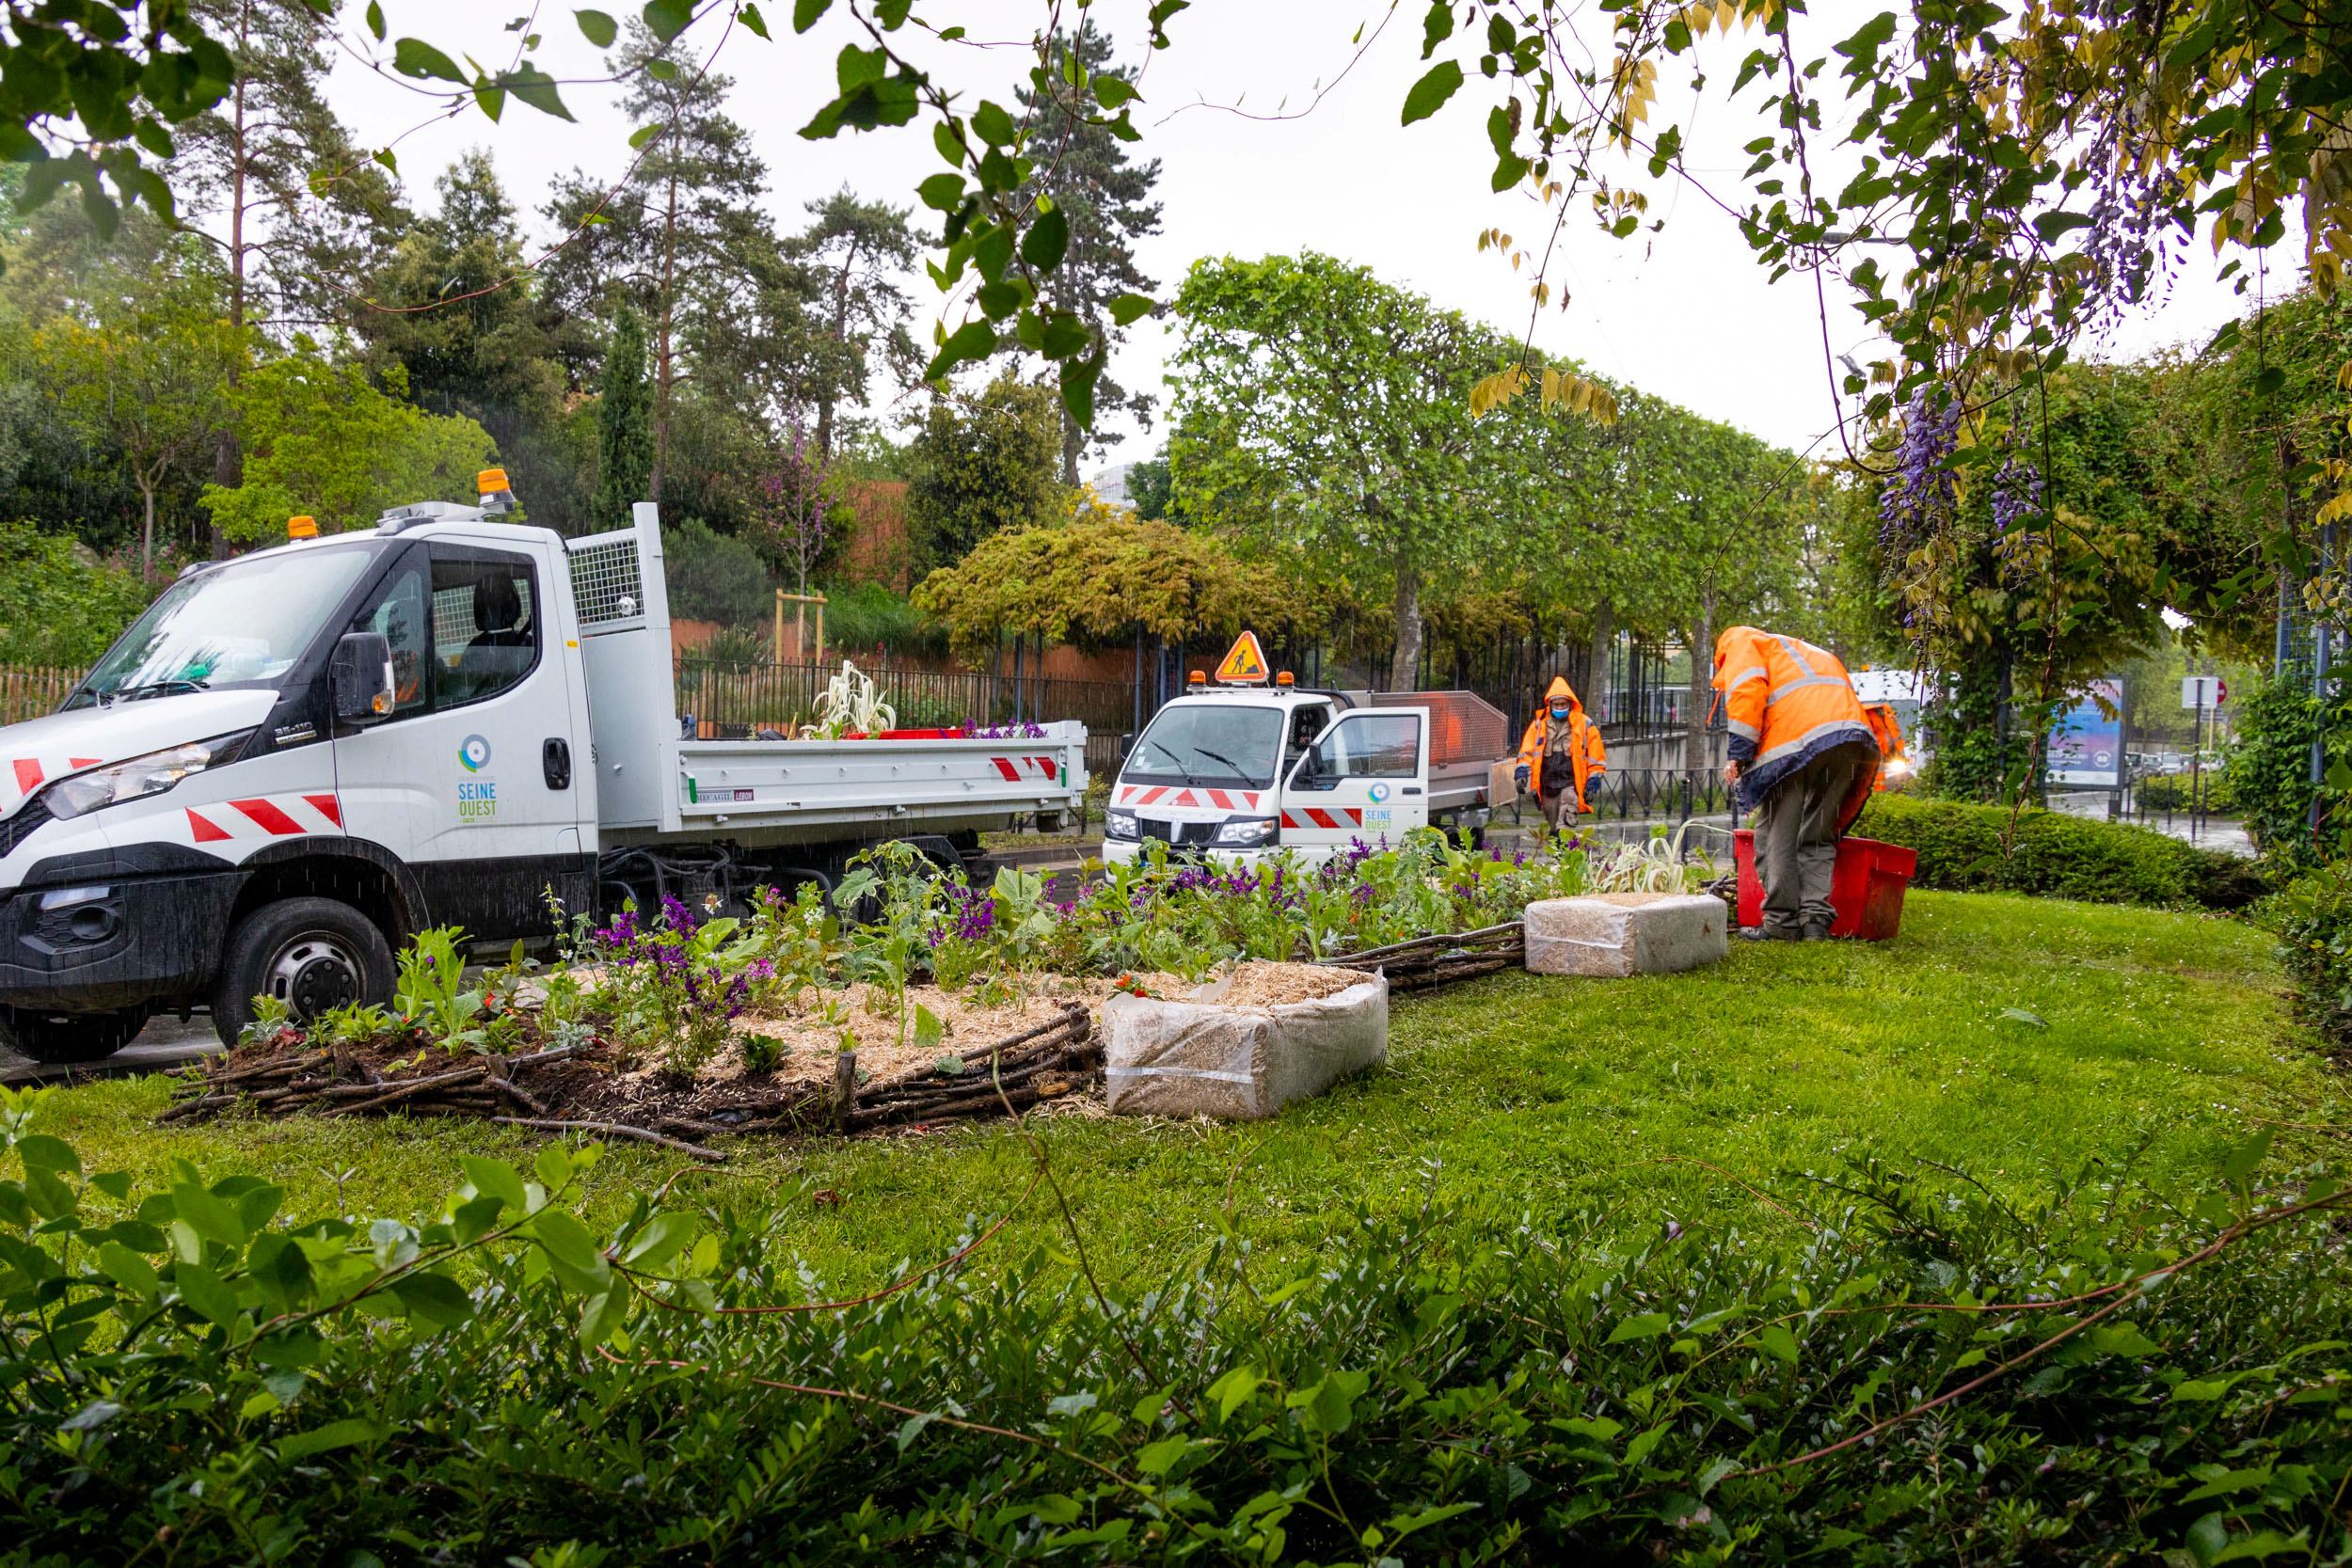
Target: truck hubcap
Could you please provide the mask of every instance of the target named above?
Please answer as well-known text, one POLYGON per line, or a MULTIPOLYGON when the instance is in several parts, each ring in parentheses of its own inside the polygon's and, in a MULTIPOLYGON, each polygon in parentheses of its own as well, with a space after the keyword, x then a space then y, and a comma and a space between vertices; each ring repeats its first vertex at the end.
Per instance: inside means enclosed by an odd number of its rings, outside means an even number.
POLYGON ((310 932, 282 946, 266 974, 265 991, 285 1004, 294 1019, 308 1021, 359 1000, 362 987, 359 963, 348 948, 330 934, 310 932))

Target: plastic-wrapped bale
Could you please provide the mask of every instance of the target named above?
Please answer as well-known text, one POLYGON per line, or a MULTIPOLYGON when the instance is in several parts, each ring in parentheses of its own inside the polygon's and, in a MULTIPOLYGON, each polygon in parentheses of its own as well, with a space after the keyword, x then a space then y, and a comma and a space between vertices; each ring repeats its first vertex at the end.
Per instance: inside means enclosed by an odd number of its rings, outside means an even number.
POLYGON ((1114 1113, 1247 1119, 1269 1117, 1290 1102, 1321 1093, 1341 1078, 1386 1060, 1389 988, 1385 977, 1375 974, 1319 999, 1239 1009, 1221 1004, 1231 980, 1202 988, 1184 1002, 1116 994, 1104 1004, 1107 1104, 1114 1113))
POLYGON ((1683 970, 1719 961, 1726 952, 1727 909, 1722 899, 1711 895, 1625 893, 1537 901, 1525 908, 1526 967, 1534 973, 1595 977, 1616 977, 1683 970))

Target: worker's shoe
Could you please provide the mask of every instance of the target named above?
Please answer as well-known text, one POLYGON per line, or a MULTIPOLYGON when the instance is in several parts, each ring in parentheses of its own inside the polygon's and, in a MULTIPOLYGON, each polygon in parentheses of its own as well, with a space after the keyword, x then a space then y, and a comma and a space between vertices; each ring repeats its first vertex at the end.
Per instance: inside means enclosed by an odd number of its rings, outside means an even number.
POLYGON ((1750 942, 1797 942, 1803 940, 1803 934, 1799 928, 1781 927, 1760 926, 1741 928, 1740 934, 1742 940, 1750 942))
POLYGON ((1802 927, 1801 940, 1806 942, 1824 942, 1830 940, 1831 927, 1829 923, 1811 923, 1802 927))

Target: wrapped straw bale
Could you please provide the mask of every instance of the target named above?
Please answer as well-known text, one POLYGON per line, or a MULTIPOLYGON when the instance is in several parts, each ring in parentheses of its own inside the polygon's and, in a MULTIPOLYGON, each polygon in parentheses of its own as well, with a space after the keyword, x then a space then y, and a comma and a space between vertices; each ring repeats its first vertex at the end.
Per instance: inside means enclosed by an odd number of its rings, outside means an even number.
POLYGON ((1711 895, 1623 893, 1538 901, 1525 910, 1526 966, 1532 973, 1595 977, 1616 977, 1684 970, 1721 960, 1727 949, 1727 911, 1722 900, 1711 895))
POLYGON ((1117 994, 1104 1005, 1107 1100, 1113 1113, 1246 1119, 1268 1117, 1288 1103, 1321 1093, 1343 1076, 1386 1060, 1389 987, 1385 976, 1312 966, 1251 965, 1179 1001, 1117 994), (1284 989, 1261 971, 1303 969, 1318 977, 1299 1000, 1270 1000, 1284 989))

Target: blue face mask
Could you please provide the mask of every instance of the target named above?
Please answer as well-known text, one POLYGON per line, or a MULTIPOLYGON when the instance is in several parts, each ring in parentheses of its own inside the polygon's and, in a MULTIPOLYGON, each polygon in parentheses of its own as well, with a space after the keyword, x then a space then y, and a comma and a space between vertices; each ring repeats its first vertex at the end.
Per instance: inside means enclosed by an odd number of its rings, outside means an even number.
POLYGON ((1569 717, 1570 710, 1565 705, 1556 705, 1549 709, 1552 718, 1564 720, 1569 717))

